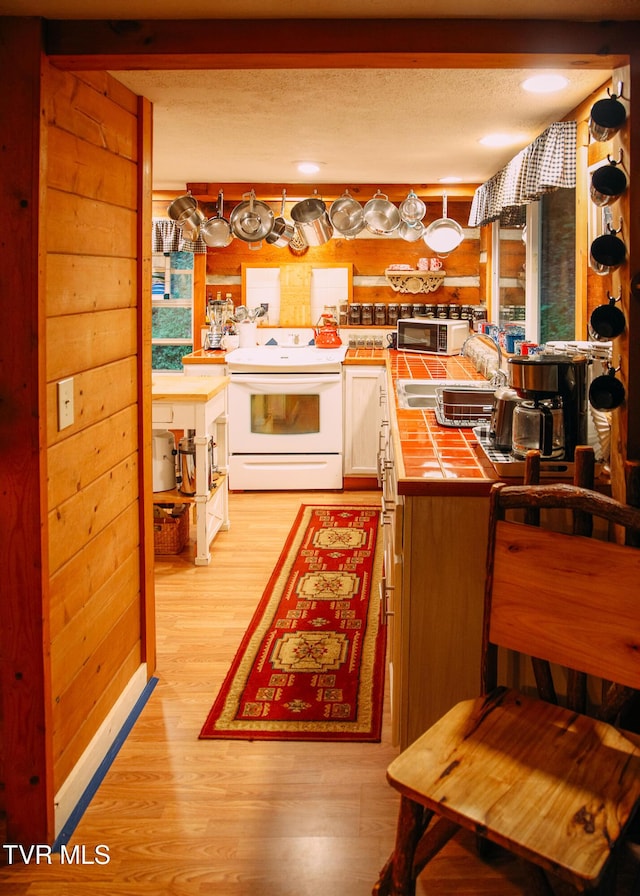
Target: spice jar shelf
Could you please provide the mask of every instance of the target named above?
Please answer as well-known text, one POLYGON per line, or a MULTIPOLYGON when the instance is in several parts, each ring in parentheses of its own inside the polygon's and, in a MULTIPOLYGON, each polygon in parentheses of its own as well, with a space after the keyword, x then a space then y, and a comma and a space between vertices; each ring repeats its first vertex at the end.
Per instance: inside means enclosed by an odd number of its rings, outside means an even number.
POLYGON ((441 286, 445 276, 445 271, 425 271, 417 270, 405 271, 385 270, 385 277, 394 291, 407 294, 415 294, 435 292, 441 286))

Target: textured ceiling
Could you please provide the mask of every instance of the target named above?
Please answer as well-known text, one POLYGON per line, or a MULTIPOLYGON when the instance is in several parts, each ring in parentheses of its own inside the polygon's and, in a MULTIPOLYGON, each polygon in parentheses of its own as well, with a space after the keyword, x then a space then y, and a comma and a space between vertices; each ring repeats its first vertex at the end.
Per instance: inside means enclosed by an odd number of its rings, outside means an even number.
MULTIPOLYGON (((445 176, 458 176, 466 183, 484 182, 552 121, 561 118, 610 78, 609 71, 569 71, 570 86, 554 97, 525 95, 519 86, 527 71, 432 70, 360 70, 113 72, 117 78, 154 103, 154 188, 181 189, 189 182, 294 182, 302 179, 293 166, 296 160, 311 159, 322 162, 320 173, 307 179, 309 183, 434 183, 445 176), (515 143, 503 150, 489 150, 477 144, 480 137, 496 130, 514 135, 515 143)), ((536 0, 534 12, 530 0, 371 0, 307 0, 302 4, 287 0, 151 0, 0 0, 0 14, 39 15, 49 18, 352 18, 520 18, 594 20, 640 18, 640 0, 536 0)))
POLYGON ((607 79, 608 72, 568 72, 572 85, 554 98, 526 96, 518 85, 530 72, 464 70, 353 70, 150 72, 119 73, 117 78, 154 102, 154 185, 159 189, 180 188, 189 182, 295 182, 300 180, 294 162, 310 158, 322 163, 320 173, 308 179, 310 183, 435 183, 442 177, 457 176, 467 183, 484 182, 553 121, 561 118, 607 79), (501 131, 519 137, 514 145, 498 151, 485 148, 477 142, 485 133, 501 131))

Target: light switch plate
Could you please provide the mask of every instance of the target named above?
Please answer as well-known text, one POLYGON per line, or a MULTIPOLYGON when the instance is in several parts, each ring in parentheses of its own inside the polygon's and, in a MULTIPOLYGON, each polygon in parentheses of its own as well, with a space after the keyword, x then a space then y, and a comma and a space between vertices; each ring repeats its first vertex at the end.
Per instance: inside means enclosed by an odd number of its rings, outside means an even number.
POLYGON ((58 402, 58 430, 61 430, 73 424, 74 420, 74 385, 73 378, 68 378, 58 382, 57 386, 58 402))

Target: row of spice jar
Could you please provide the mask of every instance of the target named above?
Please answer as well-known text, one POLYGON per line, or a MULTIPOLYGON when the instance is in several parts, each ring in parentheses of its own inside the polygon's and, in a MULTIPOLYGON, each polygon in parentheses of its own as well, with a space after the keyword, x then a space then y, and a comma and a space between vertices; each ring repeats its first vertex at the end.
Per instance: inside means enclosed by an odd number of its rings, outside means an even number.
POLYGON ((459 320, 474 320, 476 306, 453 303, 434 304, 416 303, 351 303, 346 310, 342 311, 340 317, 340 324, 344 326, 383 326, 388 325, 395 326, 398 319, 421 317, 459 320))

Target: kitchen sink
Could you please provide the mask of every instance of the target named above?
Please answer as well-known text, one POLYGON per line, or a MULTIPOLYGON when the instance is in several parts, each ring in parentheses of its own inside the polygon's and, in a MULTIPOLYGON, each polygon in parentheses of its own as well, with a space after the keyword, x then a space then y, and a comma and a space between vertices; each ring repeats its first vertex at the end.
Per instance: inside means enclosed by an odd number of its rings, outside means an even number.
POLYGON ((487 381, 451 380, 446 379, 435 380, 399 379, 396 384, 399 406, 404 409, 412 409, 435 408, 438 403, 438 397, 444 388, 450 388, 463 390, 488 392, 492 394, 495 389, 487 381))

